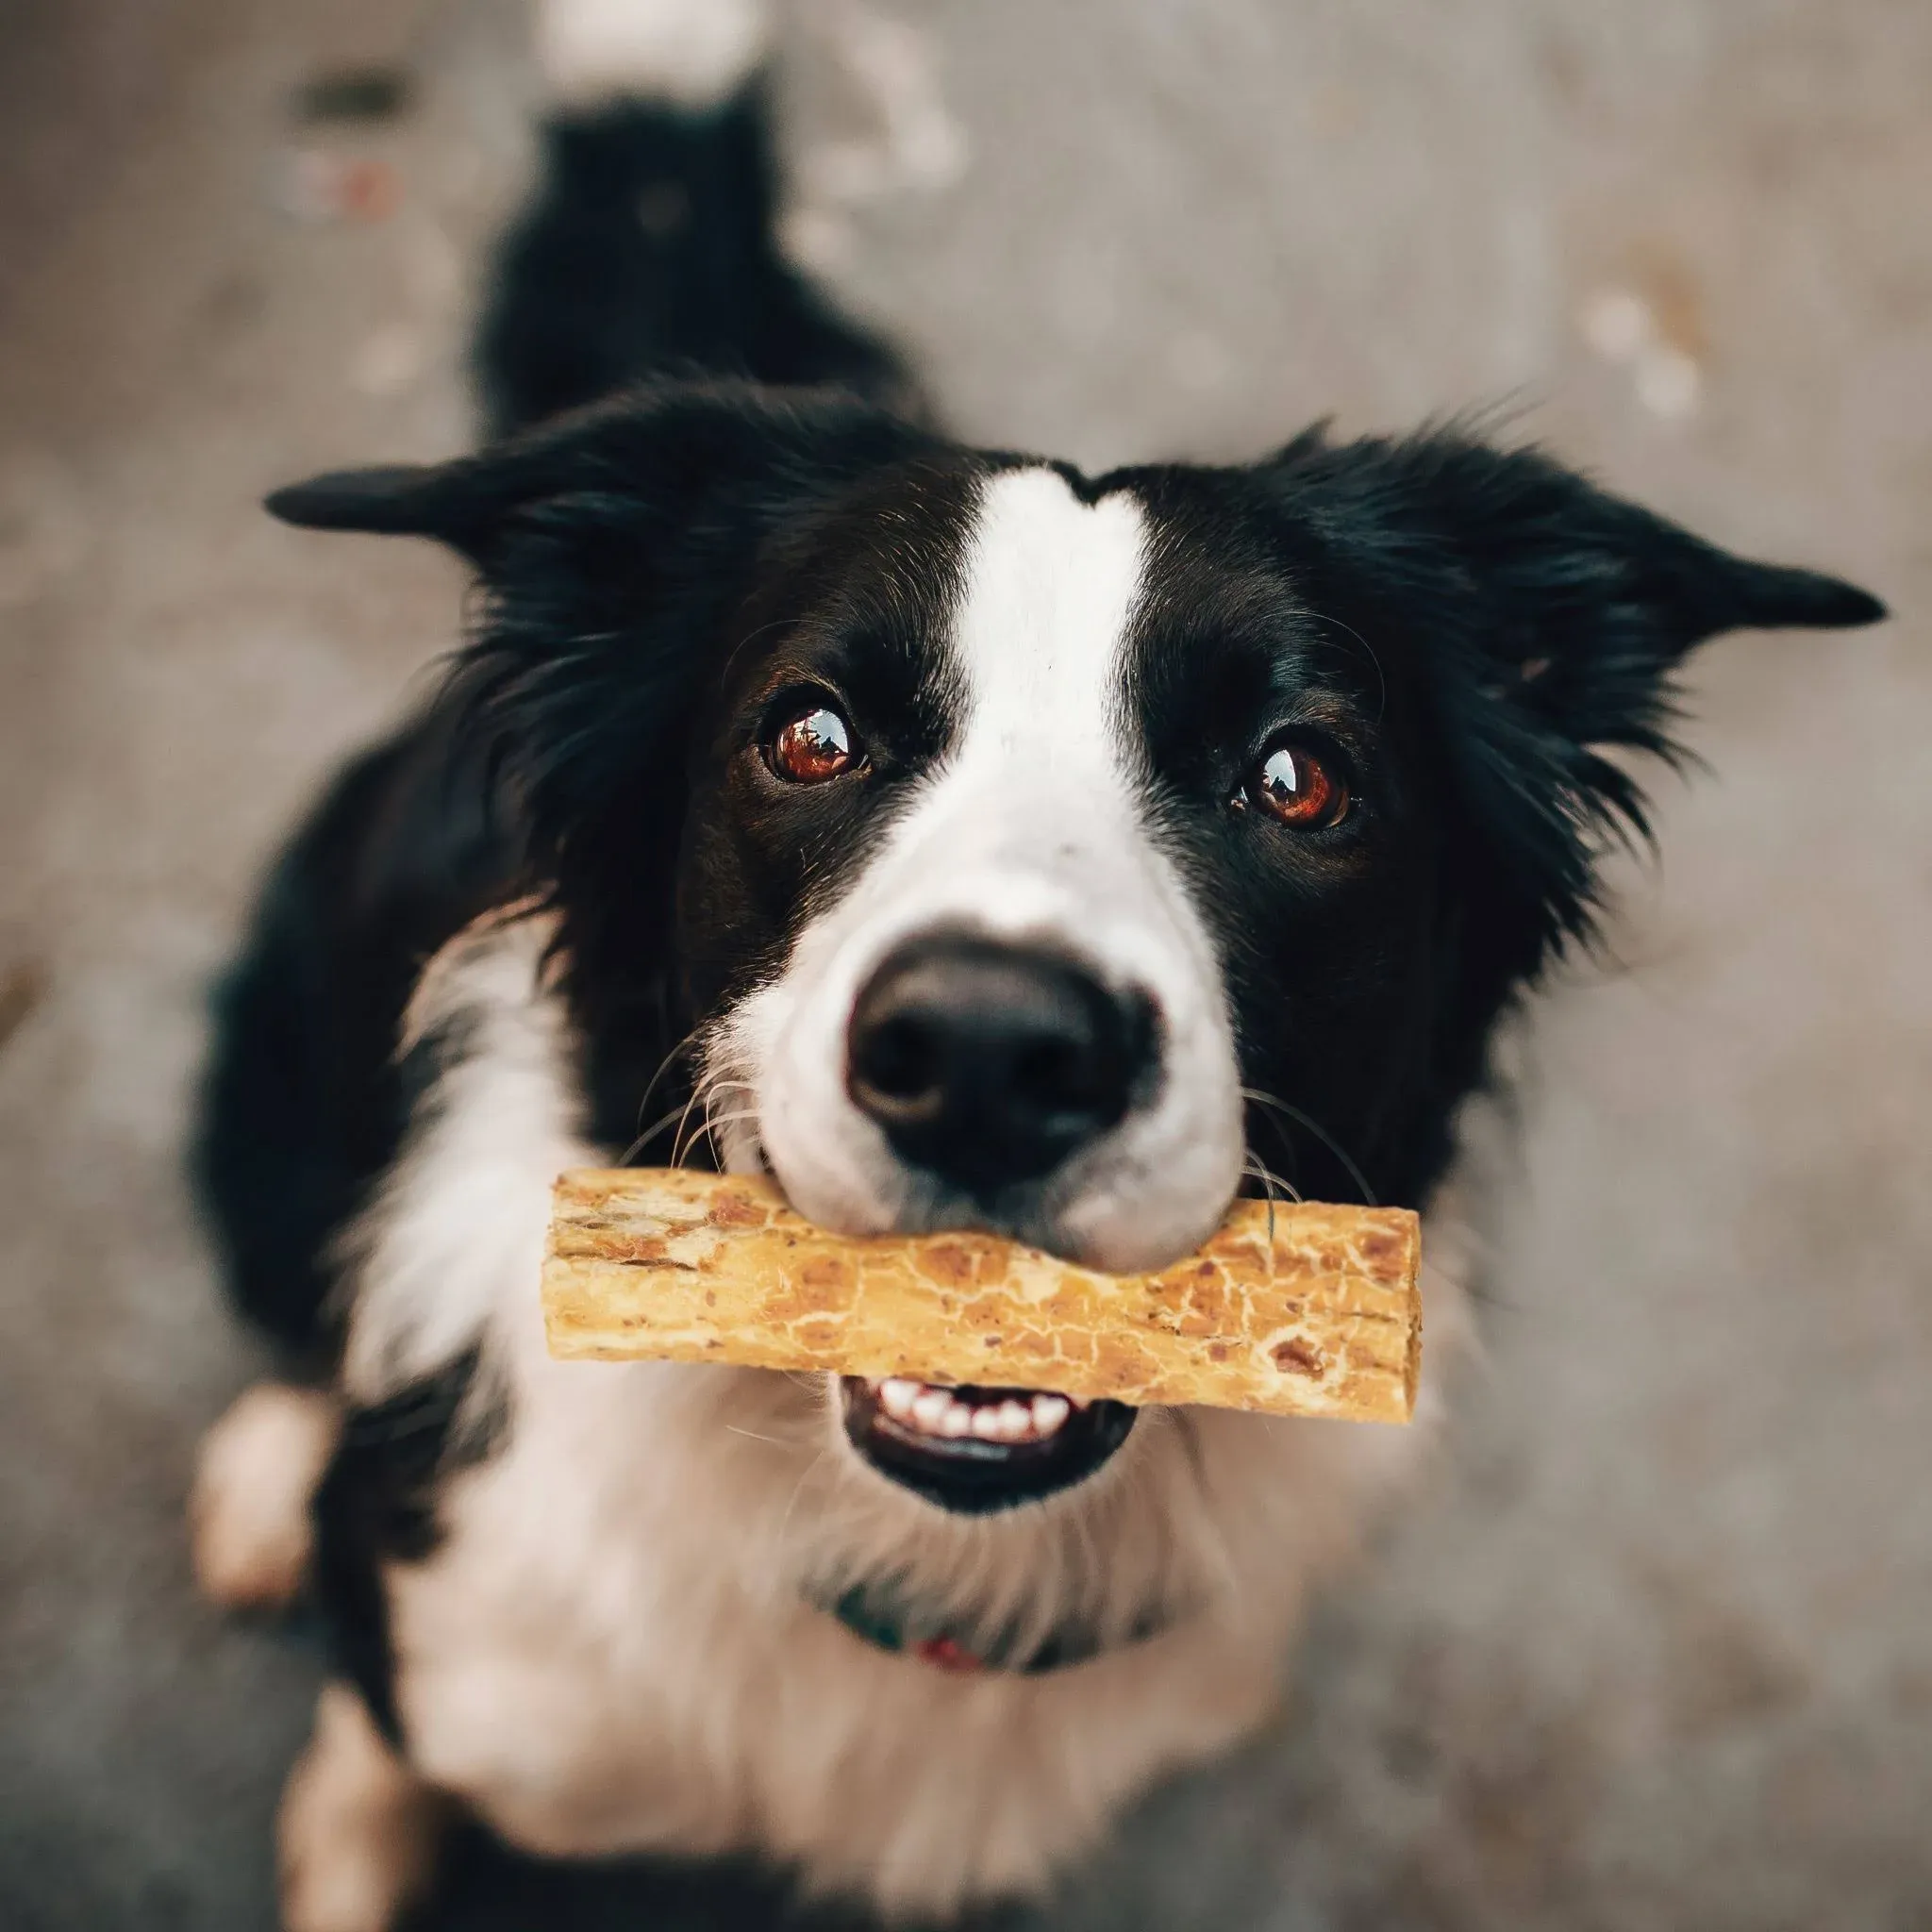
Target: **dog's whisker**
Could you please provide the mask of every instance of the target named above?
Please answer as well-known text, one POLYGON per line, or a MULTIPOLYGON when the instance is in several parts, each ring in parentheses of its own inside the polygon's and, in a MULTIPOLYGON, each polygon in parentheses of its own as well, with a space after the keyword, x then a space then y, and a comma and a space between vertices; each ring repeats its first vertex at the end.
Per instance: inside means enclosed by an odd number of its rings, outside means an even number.
POLYGON ((675 1169, 683 1166, 686 1126, 693 1110, 701 1107, 704 1095, 702 1083, 694 1091, 680 1113, 677 1127, 674 1134, 670 1166, 675 1169))
POLYGON ((625 1149, 615 1164, 621 1167, 628 1166, 651 1141, 667 1128, 681 1120, 685 1109, 681 1108, 665 1115, 641 1133, 625 1149))
POLYGON ((732 1424, 724 1424, 724 1427, 728 1432, 774 1446, 795 1455, 803 1445, 795 1442, 790 1442, 732 1424))
MULTIPOLYGON (((687 1117, 691 1102, 688 1101, 641 1131, 619 1157, 616 1165, 628 1167, 658 1134, 687 1117)), ((637 1113, 641 1119, 651 1094, 677 1057, 687 1051, 698 1038, 701 1028, 693 1028, 662 1061, 647 1086, 637 1113)), ((719 1074, 703 1075, 693 1088, 693 1097, 735 1086, 750 1087, 751 1083, 730 1078, 722 1070, 719 1074)))
POLYGON ((1305 1198, 1300 1190, 1273 1170, 1256 1155, 1251 1152, 1244 1160, 1242 1171, 1260 1181, 1272 1195, 1277 1191, 1292 1201, 1300 1204, 1305 1198))
POLYGON ((1378 717, 1386 711, 1388 700, 1388 685, 1386 674, 1379 657, 1361 632, 1331 613, 1312 609, 1310 614, 1320 623, 1333 625, 1347 634, 1361 649, 1376 671, 1379 688, 1377 713, 1378 717))
POLYGON ((1250 1151, 1242 1164, 1242 1172, 1260 1181, 1267 1198, 1270 1278, 1272 1282, 1276 1232, 1275 1205, 1277 1190, 1298 1204, 1303 1198, 1298 1190, 1272 1172, 1258 1156, 1250 1151))
POLYGON ((1253 1118, 1256 1123, 1268 1128, 1276 1139, 1281 1155, 1291 1172, 1299 1174, 1302 1150, 1296 1140, 1291 1124, 1267 1107, 1257 1107, 1251 1101, 1250 1106, 1255 1108, 1253 1118))
POLYGON ((1254 1105, 1277 1110, 1294 1120, 1319 1140, 1336 1158, 1348 1173, 1368 1206, 1378 1206, 1375 1194, 1359 1166, 1336 1139, 1314 1118, 1278 1096, 1257 1089, 1242 1087, 1240 1091, 1242 1097, 1254 1105))
POLYGON ((641 1096, 636 1112, 636 1119, 641 1121, 654 1092, 665 1074, 679 1058, 691 1047, 705 1028, 705 1023, 700 1022, 671 1048, 660 1061, 641 1096))
POLYGON ((721 1161, 726 1158, 728 1151, 720 1138, 721 1130, 747 1121, 757 1122, 760 1117, 758 1108, 753 1108, 739 1110, 717 1118, 708 1113, 702 1124, 693 1135, 687 1156, 694 1153, 699 1140, 708 1140, 711 1145, 714 1159, 721 1161))
POLYGON ((778 1546, 784 1549, 791 1521, 806 1487, 824 1463, 826 1452, 821 1447, 806 1466, 793 1488, 779 1523, 775 1540, 778 1546))
POLYGON ((728 1068, 720 1068, 708 1073, 695 1085, 691 1098, 680 1114, 678 1134, 674 1140, 671 1165, 676 1169, 694 1154, 699 1140, 709 1139, 715 1157, 722 1156, 722 1149, 715 1129, 741 1119, 758 1117, 756 1108, 735 1113, 722 1120, 711 1113, 713 1102, 721 1094, 736 1091, 756 1094, 755 1083, 736 1076, 728 1068), (680 1151, 685 1121, 694 1105, 702 1108, 701 1121, 680 1151))

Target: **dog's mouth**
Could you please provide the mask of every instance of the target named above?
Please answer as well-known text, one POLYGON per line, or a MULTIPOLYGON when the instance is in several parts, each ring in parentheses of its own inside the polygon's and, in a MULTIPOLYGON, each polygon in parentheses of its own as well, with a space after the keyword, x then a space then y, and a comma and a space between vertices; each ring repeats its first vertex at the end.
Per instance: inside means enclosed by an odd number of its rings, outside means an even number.
POLYGON ((1090 1477, 1116 1453, 1133 1426, 1136 1410, 1113 1400, 1079 1403, 1063 1395, 1017 1389, 970 1386, 943 1388, 899 1376, 878 1380, 840 1377, 844 1432, 858 1454, 883 1474, 944 1509, 985 1514, 1042 1498, 1090 1477))

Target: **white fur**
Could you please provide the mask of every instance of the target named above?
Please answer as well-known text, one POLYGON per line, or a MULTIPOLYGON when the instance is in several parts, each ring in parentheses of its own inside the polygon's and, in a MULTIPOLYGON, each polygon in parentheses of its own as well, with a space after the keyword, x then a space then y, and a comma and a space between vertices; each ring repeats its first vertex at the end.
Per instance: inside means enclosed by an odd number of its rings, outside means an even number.
POLYGON ((538 57, 554 97, 567 105, 589 106, 625 96, 664 99, 691 108, 719 103, 747 78, 765 56, 771 29, 769 0, 540 0, 535 25, 538 57))
POLYGON ((569 1036, 559 1001, 544 996, 545 951, 553 927, 515 908, 479 923, 438 954, 422 979, 404 1024, 406 1051, 444 1028, 475 1028, 438 1082, 434 1104, 420 1110, 404 1150, 370 1213, 343 1242, 355 1299, 342 1370, 350 1394, 367 1402, 440 1368, 480 1341, 487 1324, 524 1303, 541 1264, 551 1184, 561 1170, 595 1158, 576 1134, 576 1103, 557 1071, 569 1036))
POLYGON ((340 1422, 340 1405, 331 1394, 266 1381, 244 1391, 202 1440, 189 1508, 192 1559, 198 1585, 209 1601, 236 1609, 273 1609, 286 1607, 300 1591, 309 1561, 311 1540, 308 1505, 334 1446, 340 1422))
POLYGON ((793 1203, 819 1224, 857 1233, 945 1225, 958 1208, 902 1162, 845 1092, 846 1029, 854 1001, 871 973, 894 946, 926 929, 962 926, 997 939, 1041 943, 1085 958, 1108 983, 1150 994, 1162 1022, 1166 1078, 1157 1098, 1056 1175, 1020 1234, 1058 1251, 1120 1272, 1160 1265, 1193 1247, 1219 1221, 1235 1188, 1244 1152, 1240 1080, 1220 969, 1201 921, 1149 827, 1125 689, 1129 627, 1144 568, 1144 518, 1125 492, 1088 505, 1050 468, 1000 473, 983 486, 950 644, 963 687, 964 713, 956 743, 851 890, 802 932, 782 974, 742 1003, 711 1045, 711 1071, 748 1084, 757 1120, 727 1138, 735 1165, 751 1165, 760 1145, 793 1203))
MULTIPOLYGON (((781 1375, 667 1364, 554 1364, 541 1344, 535 1265, 554 1172, 589 1153, 575 1141, 568 1033, 541 969, 546 924, 528 919, 473 932, 431 967, 414 1024, 469 1041, 470 1058, 449 1070, 365 1235, 351 1344, 370 1394, 425 1366, 428 1349, 481 1342, 511 1414, 506 1446, 449 1480, 438 1513, 447 1536, 430 1559, 388 1570, 398 1705, 415 1774, 465 1800, 515 1842, 555 1854, 754 1847, 797 1865, 810 1885, 863 1891, 890 1909, 945 1911, 967 1898, 1035 1889, 1099 1835, 1119 1807, 1169 1769, 1221 1752, 1272 1710, 1287 1647, 1310 1586, 1347 1555, 1371 1508, 1414 1461, 1421 1433, 1203 1411, 1150 1411, 1099 1476, 1045 1503, 991 1517, 948 1516, 878 1478, 846 1448, 825 1392, 781 1375), (955 1675, 873 1649, 808 1600, 826 1578, 894 1573, 958 1616, 1043 1626, 1074 1612, 1119 1639, 1151 1609, 1173 1618, 1164 1634, 1044 1675, 955 1675)), ((1455 1324, 1460 1294, 1431 1283, 1432 1334, 1455 1324)), ((341 1857, 367 1860, 364 1836, 343 1838, 341 1857)), ((1424 1410, 1433 1412, 1440 1346, 1425 1379, 1424 1410)))

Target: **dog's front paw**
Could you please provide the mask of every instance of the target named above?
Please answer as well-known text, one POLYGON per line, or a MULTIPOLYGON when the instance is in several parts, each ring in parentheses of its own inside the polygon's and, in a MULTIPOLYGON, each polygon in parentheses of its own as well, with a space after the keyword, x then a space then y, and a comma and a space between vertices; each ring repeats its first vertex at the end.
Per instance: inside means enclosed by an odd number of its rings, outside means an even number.
POLYGON ((227 1609, 283 1609, 300 1593, 312 1547, 309 1504, 331 1454, 340 1425, 340 1407, 334 1398, 323 1392, 265 1381, 244 1391, 203 1439, 188 1508, 196 1582, 207 1598, 227 1609))
POLYGON ((286 1932, 388 1932, 425 1890, 433 1872, 443 1801, 392 1752, 378 1733, 359 1694, 336 1683, 320 1694, 312 1740, 299 1757, 285 1788, 277 1825, 282 1921, 286 1932))

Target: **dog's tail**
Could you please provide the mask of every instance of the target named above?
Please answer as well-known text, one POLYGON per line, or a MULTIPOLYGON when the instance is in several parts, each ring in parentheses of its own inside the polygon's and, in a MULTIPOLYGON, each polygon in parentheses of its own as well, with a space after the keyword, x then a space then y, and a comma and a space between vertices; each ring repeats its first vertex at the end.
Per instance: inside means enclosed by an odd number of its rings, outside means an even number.
POLYGON ((837 384, 891 407, 908 408, 912 396, 897 358, 876 336, 839 312, 784 260, 778 243, 778 192, 766 76, 770 0, 537 0, 537 43, 553 100, 541 129, 541 168, 533 201, 502 242, 476 347, 476 370, 491 431, 503 435, 652 375, 735 375, 775 384, 837 384))

